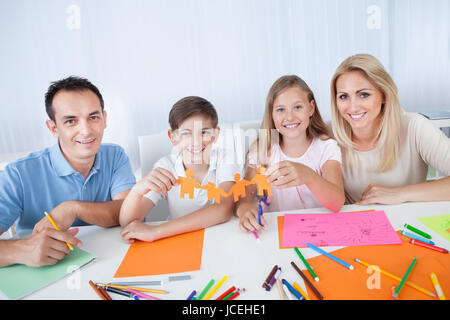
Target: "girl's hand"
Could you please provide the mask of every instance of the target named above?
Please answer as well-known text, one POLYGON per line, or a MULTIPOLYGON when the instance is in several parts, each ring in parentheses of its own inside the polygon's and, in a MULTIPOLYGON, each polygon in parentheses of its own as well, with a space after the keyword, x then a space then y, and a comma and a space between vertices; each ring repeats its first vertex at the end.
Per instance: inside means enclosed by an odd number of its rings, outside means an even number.
MULTIPOLYGON (((244 203, 237 209, 237 215, 240 219, 239 226, 242 230, 246 232, 259 231, 263 231, 268 225, 267 221, 265 220, 264 216, 261 216, 261 220, 262 226, 258 223, 258 214, 259 208, 258 203, 244 203)), ((266 207, 266 205, 261 201, 263 212, 266 207)), ((271 200, 270 196, 267 200, 269 204, 271 200)))
POLYGON ((375 184, 370 184, 363 193, 360 201, 355 204, 361 205, 374 204, 376 203, 381 204, 399 204, 405 202, 402 196, 401 188, 397 187, 387 187, 375 184))
POLYGON ((157 226, 151 226, 147 225, 142 222, 135 220, 127 225, 121 232, 122 238, 128 243, 132 243, 136 240, 147 241, 145 242, 150 242, 154 241, 158 239, 157 234, 157 226))
POLYGON ((270 166, 266 171, 267 180, 273 187, 282 188, 286 188, 293 187, 305 184, 310 180, 312 169, 302 164, 289 161, 282 161, 270 166))
POLYGON ((155 168, 146 176, 133 186, 132 191, 137 193, 143 196, 149 192, 150 190, 159 193, 166 195, 169 190, 174 186, 178 184, 177 180, 170 171, 162 168, 155 168))

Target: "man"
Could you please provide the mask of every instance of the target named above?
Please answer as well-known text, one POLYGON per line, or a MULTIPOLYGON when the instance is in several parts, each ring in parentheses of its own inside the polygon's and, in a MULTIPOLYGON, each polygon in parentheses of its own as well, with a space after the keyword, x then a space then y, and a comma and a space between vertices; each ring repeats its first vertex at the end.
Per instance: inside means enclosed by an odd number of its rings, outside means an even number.
POLYGON ((33 230, 32 234, 28 239, 14 240, 0 240, 0 267, 17 263, 32 266, 38 266, 55 264, 70 252, 66 242, 76 246, 81 246, 81 241, 75 237, 78 228, 68 230, 72 226, 93 224, 104 227, 118 226, 120 208, 122 203, 135 181, 128 158, 121 147, 113 144, 101 144, 107 117, 102 96, 96 86, 85 79, 73 76, 52 83, 45 96, 46 111, 50 119, 45 123, 54 137, 58 138, 58 143, 42 151, 32 153, 27 157, 10 164, 0 176, 0 234, 9 229, 13 223, 17 222, 16 231, 33 230), (55 230, 43 212, 47 211, 62 231, 55 230))

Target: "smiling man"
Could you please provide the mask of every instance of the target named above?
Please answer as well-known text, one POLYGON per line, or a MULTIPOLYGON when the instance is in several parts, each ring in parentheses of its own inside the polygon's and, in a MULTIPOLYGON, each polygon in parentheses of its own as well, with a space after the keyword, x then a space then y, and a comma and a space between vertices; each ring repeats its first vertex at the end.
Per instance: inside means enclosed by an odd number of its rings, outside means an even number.
POLYGON ((120 146, 112 144, 101 144, 103 133, 106 127, 107 114, 104 108, 104 101, 97 87, 85 79, 73 76, 52 83, 45 96, 46 111, 50 119, 45 122, 52 135, 59 141, 54 145, 42 151, 32 153, 27 157, 10 164, 0 176, 0 234, 7 230, 16 221, 16 231, 33 230, 32 236, 24 240, 0 240, 0 267, 17 263, 35 266, 54 264, 70 252, 66 242, 76 246, 81 246, 81 241, 75 237, 78 228, 68 230, 72 226, 77 226, 93 224, 104 227, 118 226, 120 208, 124 199, 135 182, 128 157, 120 146), (61 231, 54 230, 50 222, 45 216, 44 211, 49 213, 61 231))

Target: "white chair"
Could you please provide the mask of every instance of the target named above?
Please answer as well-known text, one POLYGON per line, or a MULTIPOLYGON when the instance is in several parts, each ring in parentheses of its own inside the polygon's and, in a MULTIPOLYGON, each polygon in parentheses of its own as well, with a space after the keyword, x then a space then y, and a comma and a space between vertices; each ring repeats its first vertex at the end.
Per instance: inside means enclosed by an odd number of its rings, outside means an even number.
MULTIPOLYGON (((245 156, 251 144, 257 136, 257 130, 260 126, 260 121, 249 121, 240 123, 219 125, 221 128, 220 138, 218 143, 222 143, 228 146, 227 151, 231 151, 236 153, 236 159, 243 169, 245 162, 245 156), (233 143, 228 145, 229 139, 233 139, 233 143)), ((168 136, 167 131, 163 131, 157 134, 147 135, 138 137, 140 160, 141 167, 135 174, 138 180, 145 176, 152 170, 155 163, 162 157, 171 153, 173 148, 172 144, 168 136)), ((145 219, 147 221, 162 221, 168 219, 169 208, 167 199, 162 199, 157 205, 145 219)))

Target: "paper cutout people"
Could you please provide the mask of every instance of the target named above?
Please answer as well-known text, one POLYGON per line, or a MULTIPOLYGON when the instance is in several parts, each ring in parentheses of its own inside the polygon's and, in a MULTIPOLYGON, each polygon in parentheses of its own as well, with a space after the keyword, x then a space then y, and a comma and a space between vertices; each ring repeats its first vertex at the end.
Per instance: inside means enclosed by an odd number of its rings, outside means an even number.
MULTIPOLYGON (((236 173, 234 177, 235 183, 227 193, 222 189, 216 186, 212 181, 203 186, 199 185, 197 181, 192 176, 194 175, 194 171, 189 168, 185 170, 186 177, 179 177, 177 181, 181 187, 180 190, 180 198, 184 199, 187 193, 190 199, 193 199, 194 193, 194 188, 202 189, 208 191, 208 200, 211 201, 214 197, 215 203, 220 204, 221 196, 228 197, 233 194, 234 203, 238 201, 240 197, 244 198, 246 195, 245 187, 249 185, 256 184, 258 197, 260 198, 267 194, 267 196, 263 199, 266 200, 268 196, 272 195, 271 185, 267 181, 265 174, 265 167, 258 167, 256 176, 250 181, 241 178, 240 174, 236 173)), ((269 204, 264 201, 267 206, 269 204)))
POLYGON ((194 188, 198 188, 202 187, 197 183, 197 181, 191 177, 194 175, 194 171, 189 168, 185 170, 186 177, 178 177, 177 181, 181 187, 180 190, 180 198, 184 199, 185 198, 185 194, 188 194, 189 198, 189 199, 193 199, 194 193, 194 188))
POLYGON ((199 188, 203 189, 208 191, 208 199, 210 202, 213 197, 215 201, 215 203, 216 203, 220 204, 221 198, 221 196, 227 197, 227 193, 220 188, 216 187, 214 183, 212 182, 208 182, 208 184, 204 186, 200 186, 199 188))
POLYGON ((234 198, 234 202, 238 201, 240 197, 244 198, 246 196, 245 187, 252 184, 247 180, 244 179, 240 180, 241 178, 240 174, 236 173, 234 177, 235 183, 227 194, 229 197, 232 193, 234 198))
POLYGON ((265 172, 266 168, 261 166, 257 168, 257 173, 250 182, 257 185, 257 195, 261 197, 265 196, 264 191, 267 191, 267 195, 270 196, 272 195, 271 185, 267 181, 267 177, 266 179, 265 172))

